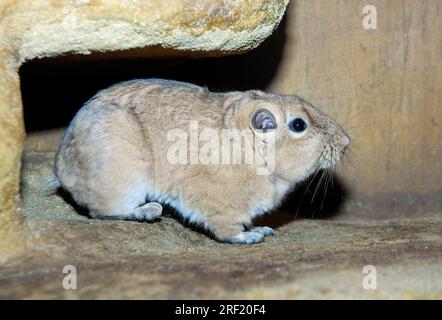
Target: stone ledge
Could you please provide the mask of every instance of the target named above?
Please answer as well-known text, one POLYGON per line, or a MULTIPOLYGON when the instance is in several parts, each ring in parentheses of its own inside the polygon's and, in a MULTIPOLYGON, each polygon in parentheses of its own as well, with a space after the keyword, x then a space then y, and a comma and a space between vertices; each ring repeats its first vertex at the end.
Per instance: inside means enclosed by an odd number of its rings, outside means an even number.
POLYGON ((59 2, 45 0, 41 1, 13 1, 3 6, 3 13, 7 12, 0 27, 8 31, 5 35, 16 49, 19 63, 37 57, 45 57, 68 52, 88 54, 94 51, 109 51, 145 48, 144 54, 149 56, 149 47, 158 46, 165 49, 166 53, 171 54, 175 51, 185 51, 190 55, 194 52, 203 52, 207 55, 223 55, 248 51, 256 47, 273 32, 283 16, 288 0, 225 1, 209 0, 172 0, 168 1, 154 0, 145 1, 139 0, 97 0, 65 1, 63 5, 59 2))

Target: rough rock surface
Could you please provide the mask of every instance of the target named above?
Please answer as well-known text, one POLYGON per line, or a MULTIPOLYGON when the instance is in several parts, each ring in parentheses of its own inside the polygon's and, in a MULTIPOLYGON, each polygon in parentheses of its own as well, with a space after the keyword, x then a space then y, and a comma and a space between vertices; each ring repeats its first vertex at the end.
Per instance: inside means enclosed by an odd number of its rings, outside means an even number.
MULTIPOLYGON (((28 234, 28 254, 0 269, 0 298, 146 298, 150 299, 173 298, 197 299, 202 298, 276 298, 285 299, 308 298, 386 298, 415 299, 419 298, 442 299, 442 218, 365 221, 302 220, 286 219, 287 223, 281 224, 269 217, 267 222, 276 227, 276 236, 267 238, 263 244, 248 246, 217 243, 200 233, 184 227, 172 217, 165 217, 154 223, 91 220, 77 212, 59 195, 44 195, 41 186, 50 174, 54 153, 50 151, 28 151, 24 159, 23 196, 28 234), (65 290, 62 285, 64 268, 68 264, 77 268, 78 290, 65 290), (377 290, 367 290, 362 287, 364 265, 374 265, 377 269, 377 290)), ((274 218, 290 214, 281 212, 275 213, 274 218)))
POLYGON ((24 61, 35 58, 52 56, 68 53, 88 54, 92 52, 103 52, 127 50, 142 56, 195 55, 215 56, 238 53, 253 49, 272 33, 282 18, 288 0, 227 1, 207 0, 172 0, 168 1, 156 0, 43 0, 39 1, 21 0, 3 0, 0 4, 0 231, 0 263, 10 254, 20 252, 24 245, 20 234, 22 221, 19 209, 19 183, 20 161, 24 136, 18 68, 24 61))

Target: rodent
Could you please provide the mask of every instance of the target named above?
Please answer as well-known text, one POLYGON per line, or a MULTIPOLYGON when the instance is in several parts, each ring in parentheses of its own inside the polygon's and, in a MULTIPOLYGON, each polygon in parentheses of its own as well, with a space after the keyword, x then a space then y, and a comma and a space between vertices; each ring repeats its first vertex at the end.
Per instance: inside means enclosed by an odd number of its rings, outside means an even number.
MULTIPOLYGON (((256 90, 229 92, 225 93, 211 92, 206 88, 182 82, 157 79, 141 79, 119 83, 99 92, 82 107, 67 128, 55 160, 54 171, 57 181, 62 188, 68 191, 78 204, 87 207, 91 218, 136 220, 153 222, 161 215, 162 205, 167 204, 174 208, 184 219, 205 229, 218 241, 230 243, 259 243, 274 232, 270 227, 253 227, 253 219, 276 208, 297 183, 305 179, 317 170, 331 167, 339 161, 350 143, 350 139, 341 126, 313 106, 297 96, 272 94, 256 90), (190 143, 192 132, 189 126, 193 123, 199 125, 197 134, 209 128, 213 135, 224 130, 242 133, 245 143, 252 147, 256 161, 251 164, 221 162, 217 163, 178 163, 169 160, 175 149, 180 146, 177 141, 171 142, 171 132, 189 132, 189 137, 184 137, 181 144, 190 143), (266 157, 263 149, 273 146, 273 165, 266 157), (258 167, 268 169, 268 174, 257 173, 258 167)), ((193 147, 189 144, 180 151, 188 162, 193 147)), ((240 149, 241 157, 247 152, 240 149)), ((213 150, 208 154, 217 156, 213 150)), ((235 156, 232 152, 228 160, 235 156)))

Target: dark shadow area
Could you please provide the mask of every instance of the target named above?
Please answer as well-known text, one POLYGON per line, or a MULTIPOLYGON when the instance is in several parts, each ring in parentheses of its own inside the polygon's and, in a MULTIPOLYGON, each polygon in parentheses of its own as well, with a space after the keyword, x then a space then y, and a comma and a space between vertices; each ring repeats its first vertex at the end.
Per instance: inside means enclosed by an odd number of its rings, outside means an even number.
POLYGON ((220 91, 256 89, 264 90, 272 80, 276 72, 283 53, 285 38, 286 17, 276 31, 262 44, 256 49, 246 54, 234 56, 211 58, 132 58, 128 59, 120 58, 98 59, 93 56, 68 56, 49 59, 34 60, 26 63, 20 68, 21 88, 24 110, 24 119, 27 132, 38 131, 66 127, 75 114, 87 100, 91 98, 96 92, 118 82, 139 78, 160 78, 184 81, 206 86, 211 90, 220 91))
POLYGON ((284 225, 298 219, 330 219, 337 216, 340 213, 342 205, 348 196, 349 192, 338 176, 332 172, 329 179, 321 178, 324 171, 320 172, 302 183, 291 192, 281 206, 271 214, 263 216, 254 222, 258 225, 265 225, 274 228, 284 225))
POLYGON ((86 217, 89 217, 89 212, 87 208, 76 203, 71 194, 67 191, 60 187, 61 188, 57 188, 54 193, 60 197, 68 204, 79 214, 86 217))
POLYGON ((215 237, 213 233, 209 230, 198 224, 190 222, 190 220, 182 216, 176 209, 171 206, 167 204, 163 204, 163 210, 162 215, 163 217, 167 217, 175 219, 180 222, 183 226, 190 229, 194 231, 205 235, 213 239, 218 241, 215 237))

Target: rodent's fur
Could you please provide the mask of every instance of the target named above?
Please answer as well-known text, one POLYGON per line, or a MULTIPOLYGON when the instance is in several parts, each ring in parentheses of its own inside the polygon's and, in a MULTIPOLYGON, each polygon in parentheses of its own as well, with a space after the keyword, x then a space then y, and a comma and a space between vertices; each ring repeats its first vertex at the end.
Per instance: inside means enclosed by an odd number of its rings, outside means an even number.
POLYGON ((260 243, 265 235, 273 234, 269 227, 253 228, 252 219, 275 208, 293 187, 316 170, 333 166, 341 157, 350 140, 339 125, 324 114, 298 97, 270 94, 255 90, 241 92, 215 93, 198 86, 180 82, 156 79, 145 79, 119 83, 97 93, 77 114, 67 129, 55 161, 55 173, 62 187, 69 192, 77 203, 87 207, 92 218, 131 219, 153 221, 161 214, 161 207, 158 203, 171 205, 184 218, 210 231, 218 241, 234 243, 260 243), (274 171, 268 175, 258 175, 255 166, 242 164, 171 164, 167 159, 168 146, 167 133, 178 128, 189 131, 189 121, 197 121, 199 129, 242 129, 256 150, 266 141, 254 140, 256 133, 249 119, 261 108, 272 113, 278 126, 274 131, 276 139, 274 171), (295 135, 289 129, 289 122, 299 116, 308 122, 308 129, 301 135, 295 135))

